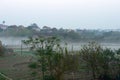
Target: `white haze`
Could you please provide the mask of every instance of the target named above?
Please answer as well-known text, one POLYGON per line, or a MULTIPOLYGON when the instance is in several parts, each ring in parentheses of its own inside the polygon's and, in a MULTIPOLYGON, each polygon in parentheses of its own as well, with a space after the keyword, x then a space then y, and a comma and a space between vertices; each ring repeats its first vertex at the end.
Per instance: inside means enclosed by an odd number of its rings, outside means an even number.
POLYGON ((21 41, 24 40, 28 39, 25 37, 0 37, 0 41, 1 40, 3 45, 21 45, 21 41))
MULTIPOLYGON (((29 38, 25 37, 0 37, 1 42, 2 40, 3 45, 12 46, 12 48, 20 48, 21 46, 21 40, 25 40, 29 38)), ((88 44, 86 43, 81 42, 77 43, 73 42, 74 43, 68 43, 67 47, 68 47, 69 50, 73 50, 71 49, 76 50, 80 50, 81 49, 83 45, 88 44)), ((120 48, 120 44, 116 43, 100 43, 100 45, 104 48, 108 47, 107 48, 115 49, 119 49, 120 48)), ((63 44, 63 43, 62 42, 62 44, 63 44)), ((22 43, 22 45, 23 45, 23 44, 22 43)))

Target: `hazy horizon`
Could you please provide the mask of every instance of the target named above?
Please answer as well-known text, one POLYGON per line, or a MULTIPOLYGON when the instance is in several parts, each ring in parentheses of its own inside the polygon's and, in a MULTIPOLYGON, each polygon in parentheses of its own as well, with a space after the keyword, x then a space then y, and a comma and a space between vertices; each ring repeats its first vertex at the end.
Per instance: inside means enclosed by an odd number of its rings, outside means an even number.
POLYGON ((80 28, 85 29, 83 28, 90 29, 120 29, 120 22, 119 24, 120 18, 120 0, 0 0, 0 22, 2 23, 3 20, 7 22, 5 23, 8 25, 16 24, 17 25, 22 25, 20 24, 27 26, 33 23, 37 23, 39 27, 47 26, 61 28, 69 28, 73 29, 80 28))

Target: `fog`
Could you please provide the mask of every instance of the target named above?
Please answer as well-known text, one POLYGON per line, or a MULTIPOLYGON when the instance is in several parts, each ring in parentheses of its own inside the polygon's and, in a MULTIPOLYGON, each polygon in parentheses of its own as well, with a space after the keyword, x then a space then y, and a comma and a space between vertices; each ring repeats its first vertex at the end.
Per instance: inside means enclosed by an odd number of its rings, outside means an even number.
MULTIPOLYGON (((114 50, 115 48, 115 50, 120 48, 120 43, 114 43, 116 42, 112 43, 107 43, 101 42, 103 43, 98 43, 100 44, 102 48, 109 48, 114 50)), ((80 50, 83 46, 88 44, 89 43, 85 43, 81 42, 83 43, 72 43, 68 44, 68 47, 71 51, 72 49, 75 50, 80 50)))
POLYGON ((1 40, 3 45, 21 45, 21 40, 26 40, 28 38, 26 37, 0 37, 0 41, 1 40))
MULTIPOLYGON (((0 41, 1 40, 3 45, 12 46, 12 48, 19 48, 21 45, 21 40, 25 40, 29 38, 25 37, 0 37, 0 41)), ((73 43, 68 43, 67 46, 69 50, 73 50, 71 49, 76 50, 80 50, 84 44, 85 45, 89 43, 79 42, 80 43, 71 42, 73 43)), ((102 42, 104 43, 99 43, 103 48, 107 48, 116 49, 120 48, 120 44, 118 43, 106 43, 102 42)), ((64 44, 63 42, 62 45, 64 44)), ((22 45, 23 45, 23 44, 22 43, 22 45)))

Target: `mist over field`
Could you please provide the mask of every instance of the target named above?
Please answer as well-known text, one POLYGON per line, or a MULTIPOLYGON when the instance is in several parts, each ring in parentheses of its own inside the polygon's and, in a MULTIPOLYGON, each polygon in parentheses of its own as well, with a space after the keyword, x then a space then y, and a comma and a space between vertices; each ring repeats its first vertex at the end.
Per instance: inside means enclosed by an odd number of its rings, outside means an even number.
POLYGON ((28 38, 26 37, 0 37, 0 41, 1 40, 3 45, 21 45, 21 40, 26 40, 28 38))
MULTIPOLYGON (((22 43, 22 45, 24 44, 20 41, 25 40, 27 40, 29 38, 27 37, 0 37, 0 41, 1 40, 3 45, 10 46, 14 47, 12 48, 17 48, 15 47, 20 48, 22 43)), ((87 42, 68 42, 67 45, 68 49, 70 50, 74 49, 72 50, 79 50, 85 45, 89 43, 87 42)), ((120 48, 120 44, 115 42, 109 43, 111 42, 105 43, 107 42, 100 42, 102 43, 98 43, 104 48, 108 48, 115 49, 119 49, 120 48)), ((63 47, 65 44, 64 42, 60 44, 62 44, 63 47)), ((65 42, 67 42, 66 40, 65 42)))
POLYGON ((0 80, 120 80, 120 0, 0 0, 0 80))

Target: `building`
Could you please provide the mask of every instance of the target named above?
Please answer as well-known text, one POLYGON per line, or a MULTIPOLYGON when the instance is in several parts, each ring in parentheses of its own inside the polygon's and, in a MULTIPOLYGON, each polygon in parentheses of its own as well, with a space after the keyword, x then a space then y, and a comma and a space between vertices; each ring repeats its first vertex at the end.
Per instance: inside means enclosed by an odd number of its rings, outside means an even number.
POLYGON ((8 26, 6 25, 0 24, 0 29, 6 30, 8 26))

